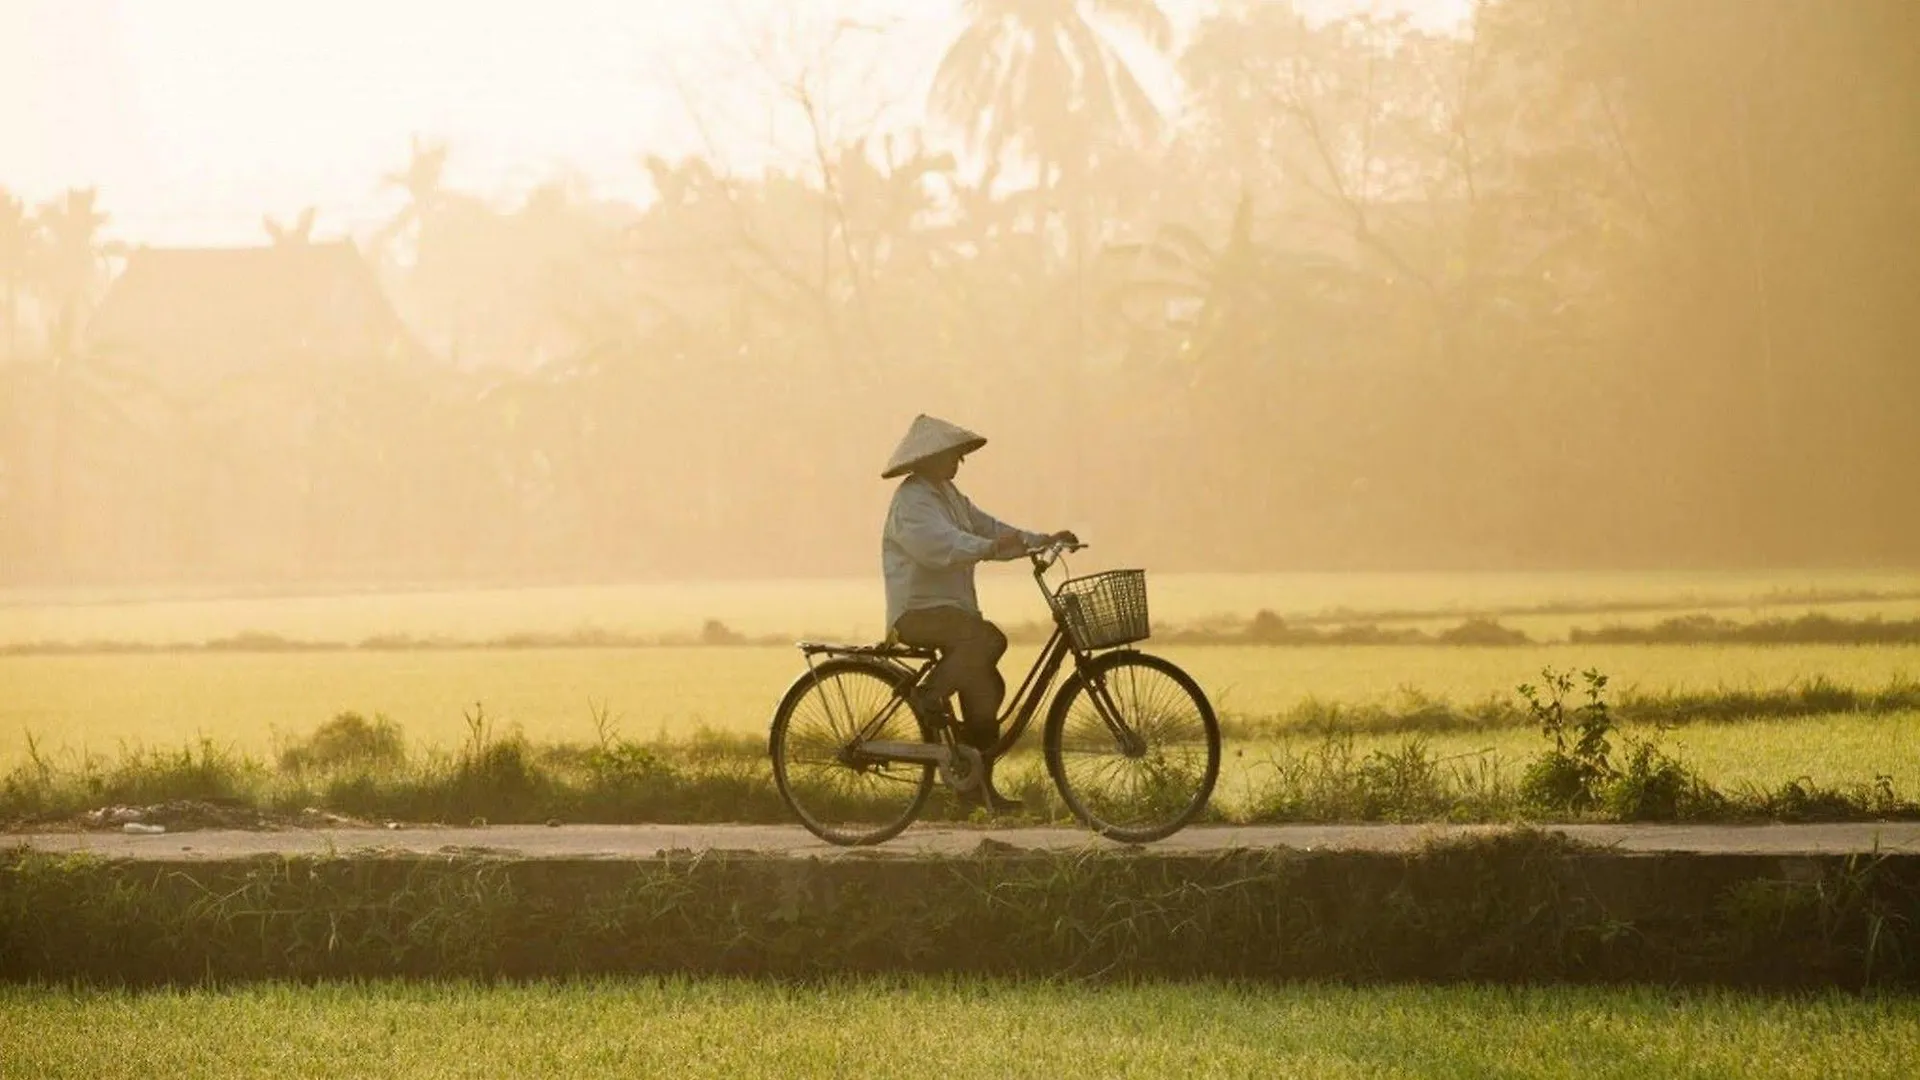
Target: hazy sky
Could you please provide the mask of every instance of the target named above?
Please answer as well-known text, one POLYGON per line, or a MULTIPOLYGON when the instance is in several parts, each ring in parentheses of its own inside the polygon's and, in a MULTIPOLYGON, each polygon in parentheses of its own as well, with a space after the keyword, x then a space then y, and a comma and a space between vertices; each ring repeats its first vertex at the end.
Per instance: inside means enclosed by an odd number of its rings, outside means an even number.
MULTIPOLYGON (((320 235, 362 230, 391 212, 396 195, 378 190, 378 176, 405 163, 411 134, 447 139, 453 148, 449 179, 456 185, 507 198, 566 168, 609 196, 643 194, 642 153, 715 152, 737 167, 785 157, 805 148, 796 113, 772 105, 772 81, 808 71, 832 73, 822 95, 845 133, 864 131, 881 102, 895 102, 895 117, 918 110, 937 57, 958 28, 959 0, 63 0, 0 0, 0 185, 39 201, 70 185, 98 185, 115 237, 153 243, 246 243, 262 238, 261 214, 291 217, 309 203, 320 206, 320 235), (830 28, 840 16, 885 30, 844 34, 829 50, 830 28)), ((1458 20, 1469 0, 1306 0, 1306 9, 1400 8, 1427 22, 1458 20)), ((1207 0, 1161 0, 1178 24, 1188 25, 1212 4, 1207 0)), ((1178 90, 1166 71, 1146 71, 1166 105, 1177 104, 1178 90)))

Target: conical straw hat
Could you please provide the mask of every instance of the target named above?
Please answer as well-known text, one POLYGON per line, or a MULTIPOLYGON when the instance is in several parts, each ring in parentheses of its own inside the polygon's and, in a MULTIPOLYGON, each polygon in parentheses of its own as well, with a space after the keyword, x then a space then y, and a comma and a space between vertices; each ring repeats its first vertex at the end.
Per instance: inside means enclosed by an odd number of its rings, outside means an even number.
POLYGON ((889 460, 885 470, 881 475, 884 480, 906 474, 917 464, 926 458, 956 449, 969 454, 988 443, 984 437, 941 419, 922 414, 916 417, 889 460))

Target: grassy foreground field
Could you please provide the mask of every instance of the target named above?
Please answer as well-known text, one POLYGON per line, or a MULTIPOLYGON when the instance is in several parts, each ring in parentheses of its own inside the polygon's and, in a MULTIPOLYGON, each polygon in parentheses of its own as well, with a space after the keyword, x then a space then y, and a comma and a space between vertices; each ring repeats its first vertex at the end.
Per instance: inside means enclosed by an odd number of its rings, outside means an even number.
POLYGON ((54 1078, 241 1077, 552 1077, 924 1077, 930 1075, 1018 1077, 1566 1077, 1910 1077, 1920 1068, 1920 1000, 1903 997, 1776 997, 1638 989, 1355 988, 1320 985, 1257 987, 1201 983, 1104 987, 948 980, 862 980, 798 986, 711 978, 506 986, 387 983, 144 993, 0 988, 0 1075, 54 1078))

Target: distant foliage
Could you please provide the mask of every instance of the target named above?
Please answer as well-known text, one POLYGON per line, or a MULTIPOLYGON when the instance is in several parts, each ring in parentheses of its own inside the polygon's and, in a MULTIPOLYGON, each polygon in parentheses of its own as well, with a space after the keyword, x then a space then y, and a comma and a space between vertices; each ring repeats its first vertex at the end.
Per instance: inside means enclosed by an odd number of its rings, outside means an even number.
POLYGON ((1920 620, 1887 620, 1877 617, 1850 619, 1822 613, 1811 613, 1791 619, 1766 619, 1743 623, 1700 614, 1666 619, 1650 627, 1608 626, 1590 630, 1575 628, 1569 634, 1573 643, 1616 644, 1716 643, 1784 645, 1831 644, 1920 644, 1920 620))
POLYGON ((1353 622, 1327 626, 1295 625, 1270 610, 1261 610, 1237 630, 1206 628, 1173 628, 1156 632, 1155 640, 1177 644, 1329 645, 1523 645, 1532 642, 1526 633, 1488 618, 1471 618, 1435 633, 1416 627, 1384 627, 1372 622, 1353 622))

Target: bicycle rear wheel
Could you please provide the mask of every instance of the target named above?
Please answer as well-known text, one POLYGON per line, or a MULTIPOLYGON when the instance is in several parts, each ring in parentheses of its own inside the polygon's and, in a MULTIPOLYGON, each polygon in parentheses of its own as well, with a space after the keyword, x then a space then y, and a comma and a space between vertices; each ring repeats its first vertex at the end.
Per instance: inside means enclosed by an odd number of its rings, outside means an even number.
POLYGON ((1165 659, 1129 651, 1102 654, 1069 677, 1049 711, 1044 737, 1047 768, 1069 809, 1094 832, 1122 842, 1146 842, 1165 838, 1183 827, 1204 809, 1218 777, 1221 747, 1217 718, 1201 689, 1184 671, 1165 659))
POLYGON ((776 784, 782 798, 808 831, 831 843, 850 846, 879 844, 897 835, 918 816, 933 786, 935 768, 932 764, 872 760, 852 751, 859 735, 876 740, 925 741, 913 712, 897 692, 908 676, 902 671, 870 660, 836 659, 821 664, 790 687, 776 710, 770 733, 770 751, 776 784))

